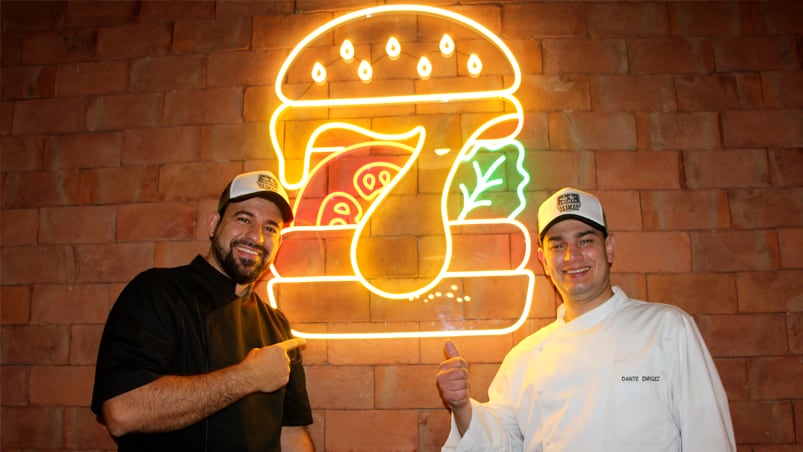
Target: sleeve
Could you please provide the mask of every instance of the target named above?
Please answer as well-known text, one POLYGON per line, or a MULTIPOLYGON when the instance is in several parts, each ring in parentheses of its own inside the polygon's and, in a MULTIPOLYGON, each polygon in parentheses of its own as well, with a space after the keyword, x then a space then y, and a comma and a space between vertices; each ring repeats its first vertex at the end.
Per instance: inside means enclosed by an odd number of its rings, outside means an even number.
POLYGON ((451 423, 451 431, 441 451, 470 452, 478 452, 491 451, 497 452, 508 451, 521 451, 523 447, 523 436, 517 420, 511 393, 513 386, 510 381, 519 373, 515 364, 521 360, 516 359, 517 354, 515 348, 505 359, 488 389, 489 401, 483 404, 471 398, 472 412, 472 418, 466 431, 461 438, 453 417, 451 423))
POLYGON ((156 290, 148 290, 154 284, 141 274, 129 283, 119 296, 111 310, 102 334, 98 353, 91 407, 93 413, 100 414, 102 403, 110 398, 151 382, 168 373, 171 361, 175 353, 175 334, 171 331, 170 322, 164 321, 170 317, 164 303, 157 303, 156 290))
POLYGON ((682 450, 736 451, 735 442, 727 397, 713 361, 701 335, 692 318, 687 315, 683 315, 682 331, 678 331, 678 361, 675 365, 673 384, 674 415, 681 432, 682 450))

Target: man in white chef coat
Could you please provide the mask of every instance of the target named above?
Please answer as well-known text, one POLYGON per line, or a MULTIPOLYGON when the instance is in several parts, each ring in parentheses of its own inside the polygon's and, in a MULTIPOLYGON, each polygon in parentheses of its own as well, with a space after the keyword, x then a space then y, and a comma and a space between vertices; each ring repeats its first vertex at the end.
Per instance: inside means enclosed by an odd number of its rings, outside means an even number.
POLYGON ((618 287, 611 286, 610 269, 614 256, 614 237, 609 235, 601 202, 590 193, 566 187, 553 194, 538 209, 539 248, 537 257, 563 299, 555 321, 520 342, 507 354, 488 390, 489 402, 480 403, 470 397, 468 364, 451 341, 445 343, 446 360, 440 364, 437 382, 441 395, 452 411, 452 428, 443 451, 522 451, 599 452, 623 451, 678 452, 715 452, 736 450, 727 398, 712 358, 691 316, 674 306, 631 299, 618 287))

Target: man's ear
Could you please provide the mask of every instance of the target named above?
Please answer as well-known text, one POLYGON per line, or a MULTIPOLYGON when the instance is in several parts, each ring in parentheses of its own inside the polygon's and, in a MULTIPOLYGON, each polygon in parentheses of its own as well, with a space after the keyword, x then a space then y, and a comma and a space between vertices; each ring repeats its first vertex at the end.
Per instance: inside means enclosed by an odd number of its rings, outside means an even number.
POLYGON ((218 212, 214 212, 209 218, 207 223, 208 229, 208 237, 211 239, 214 235, 216 228, 220 221, 221 217, 218 212))
POLYGON ((543 268, 545 275, 550 276, 548 265, 543 250, 540 245, 537 250, 537 257, 543 268))
POLYGON ((609 265, 613 265, 614 255, 615 239, 613 235, 609 235, 605 240, 606 254, 609 265))

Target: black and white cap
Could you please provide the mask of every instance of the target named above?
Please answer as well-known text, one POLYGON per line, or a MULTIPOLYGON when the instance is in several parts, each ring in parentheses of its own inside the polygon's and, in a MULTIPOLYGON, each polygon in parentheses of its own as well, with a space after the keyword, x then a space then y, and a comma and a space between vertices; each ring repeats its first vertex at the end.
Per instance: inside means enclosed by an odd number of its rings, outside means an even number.
POLYGON ((288 223, 292 221, 294 216, 287 193, 282 185, 272 172, 265 170, 244 173, 237 176, 231 181, 223 191, 219 201, 218 212, 222 215, 227 205, 231 202, 239 202, 254 197, 261 197, 273 202, 278 206, 282 213, 284 222, 288 223))
POLYGON ((583 222, 599 230, 607 237, 608 231, 602 206, 598 198, 591 194, 571 187, 566 187, 557 191, 541 204, 538 211, 538 227, 539 239, 543 239, 545 232, 557 222, 567 219, 575 219, 583 222))

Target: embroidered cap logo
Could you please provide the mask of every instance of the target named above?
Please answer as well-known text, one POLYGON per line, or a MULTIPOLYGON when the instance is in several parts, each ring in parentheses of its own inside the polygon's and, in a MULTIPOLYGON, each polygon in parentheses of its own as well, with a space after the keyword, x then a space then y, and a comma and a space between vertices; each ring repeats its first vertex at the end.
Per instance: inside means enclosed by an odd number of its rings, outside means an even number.
POLYGON ((277 183, 276 179, 264 174, 260 174, 257 181, 257 184, 261 189, 271 191, 277 191, 277 183))
POLYGON ((558 197, 557 202, 557 208, 560 212, 573 211, 579 211, 581 207, 580 196, 576 193, 568 193, 558 197))

